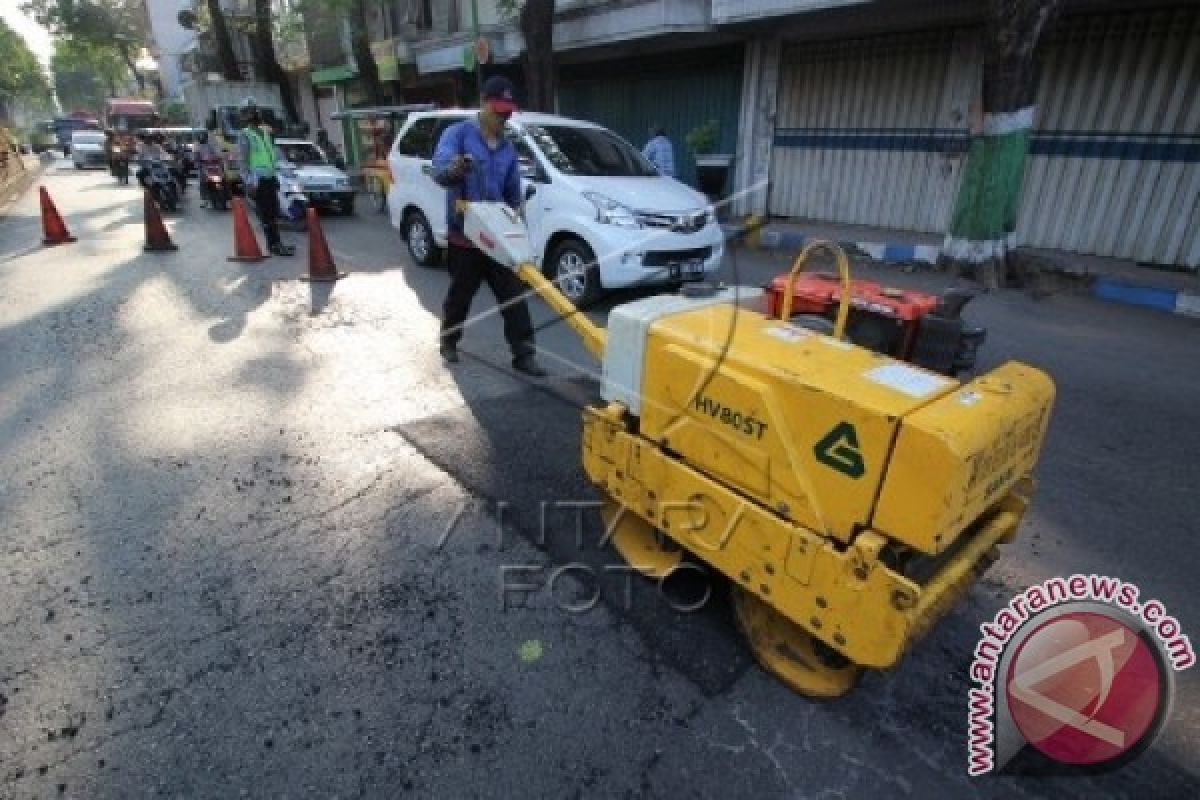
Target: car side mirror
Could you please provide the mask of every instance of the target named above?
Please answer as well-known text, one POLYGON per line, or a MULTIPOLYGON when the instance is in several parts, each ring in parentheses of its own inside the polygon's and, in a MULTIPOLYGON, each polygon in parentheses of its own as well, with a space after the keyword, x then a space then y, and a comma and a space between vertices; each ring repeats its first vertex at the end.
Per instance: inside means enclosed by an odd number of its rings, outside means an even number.
POLYGON ((334 166, 338 169, 343 171, 346 167, 346 163, 344 158, 339 155, 334 158, 334 166))
POLYGON ((533 183, 526 185, 524 192, 524 199, 526 203, 537 194, 537 187, 533 183))

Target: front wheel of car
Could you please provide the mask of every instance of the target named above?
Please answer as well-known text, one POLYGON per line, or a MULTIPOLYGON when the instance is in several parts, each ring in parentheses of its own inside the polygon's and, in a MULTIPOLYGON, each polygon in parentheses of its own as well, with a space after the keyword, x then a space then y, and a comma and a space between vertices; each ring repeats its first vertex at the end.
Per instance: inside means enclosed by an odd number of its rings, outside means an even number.
POLYGON ((434 240, 431 228, 427 219, 421 211, 412 211, 406 216, 404 226, 404 233, 410 255, 417 264, 424 267, 434 267, 439 264, 441 253, 434 240))
POLYGON ((546 264, 545 270, 547 278, 554 282, 560 291, 577 306, 585 307, 595 302, 603 292, 595 257, 590 247, 584 242, 578 239, 568 239, 557 245, 552 252, 546 264))

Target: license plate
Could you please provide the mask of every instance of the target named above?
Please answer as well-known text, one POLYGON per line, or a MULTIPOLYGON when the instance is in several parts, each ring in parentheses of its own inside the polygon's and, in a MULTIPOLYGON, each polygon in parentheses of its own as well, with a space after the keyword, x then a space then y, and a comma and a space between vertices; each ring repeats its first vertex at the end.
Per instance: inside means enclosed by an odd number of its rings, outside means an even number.
POLYGON ((690 259, 686 261, 670 264, 670 274, 673 279, 679 279, 687 281, 698 281, 704 279, 704 263, 702 259, 690 259))
POLYGON ((307 193, 310 198, 314 200, 324 200, 328 199, 328 192, 320 191, 311 191, 307 193))

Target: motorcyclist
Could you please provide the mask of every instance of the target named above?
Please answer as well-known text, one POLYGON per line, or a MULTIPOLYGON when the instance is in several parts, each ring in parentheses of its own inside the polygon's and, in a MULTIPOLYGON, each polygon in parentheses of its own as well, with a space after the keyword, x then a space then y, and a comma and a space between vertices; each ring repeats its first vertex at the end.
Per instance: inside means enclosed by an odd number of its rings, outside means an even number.
POLYGON ((174 138, 163 133, 156 133, 153 138, 161 158, 171 174, 181 192, 187 189, 187 172, 180 155, 180 149, 179 144, 174 138))
POLYGON ((194 152, 194 156, 202 199, 205 192, 207 168, 216 167, 220 168, 220 177, 224 179, 224 156, 220 148, 211 142, 208 131, 200 131, 197 136, 197 140, 194 152))
POLYGON ((157 151, 150 135, 143 133, 136 134, 135 156, 138 164, 136 175, 137 182, 145 188, 149 188, 149 167, 151 161, 162 156, 157 151))
POLYGON ((280 212, 276 149, 269 128, 265 125, 254 98, 248 97, 243 101, 242 110, 243 127, 238 137, 242 181, 248 193, 252 195, 271 253, 282 256, 294 255, 294 249, 282 242, 277 222, 280 212))
POLYGON ((204 130, 198 133, 195 151, 195 156, 198 166, 217 160, 222 160, 222 155, 220 149, 214 144, 210 140, 208 131, 204 130))

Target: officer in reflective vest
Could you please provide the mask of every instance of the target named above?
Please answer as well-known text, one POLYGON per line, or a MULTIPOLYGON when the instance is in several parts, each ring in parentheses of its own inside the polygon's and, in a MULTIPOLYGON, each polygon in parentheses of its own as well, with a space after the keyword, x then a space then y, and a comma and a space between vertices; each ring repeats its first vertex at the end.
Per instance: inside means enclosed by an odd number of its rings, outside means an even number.
POLYGON ((279 190, 274 143, 270 133, 262 127, 261 115, 253 98, 246 98, 242 107, 243 127, 239 136, 239 146, 242 180, 248 194, 253 198, 271 253, 281 256, 294 255, 294 248, 282 243, 277 222, 280 215, 279 190))

